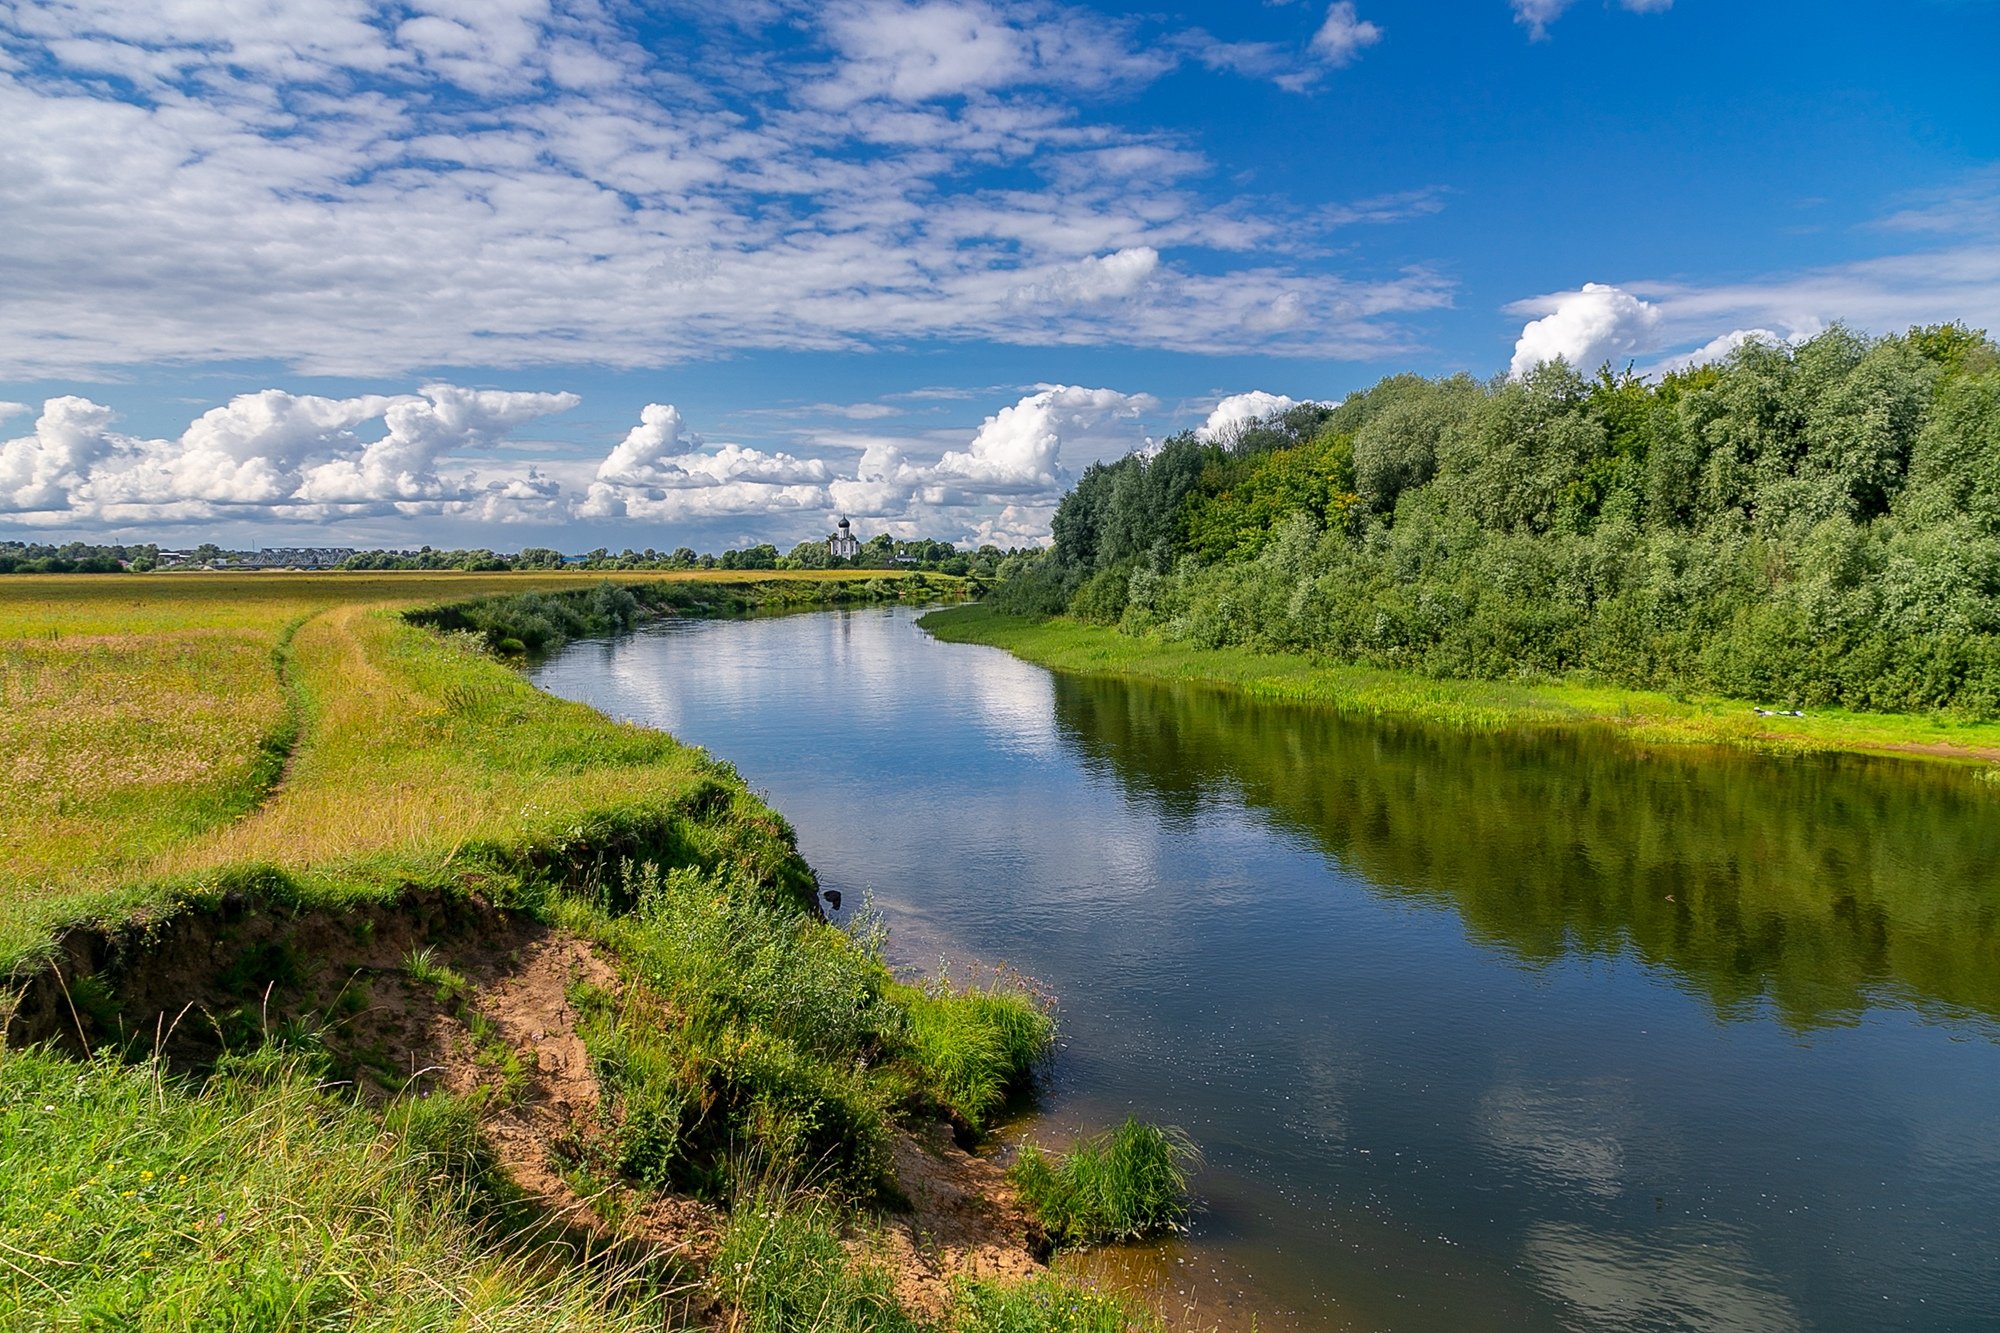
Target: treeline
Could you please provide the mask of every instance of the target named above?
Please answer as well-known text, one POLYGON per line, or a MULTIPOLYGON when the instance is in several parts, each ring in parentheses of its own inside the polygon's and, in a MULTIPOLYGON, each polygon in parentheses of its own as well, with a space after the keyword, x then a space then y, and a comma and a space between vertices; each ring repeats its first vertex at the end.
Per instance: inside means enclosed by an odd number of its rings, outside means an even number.
POLYGON ((1011 556, 1017 557, 1015 569, 1032 554, 1027 551, 1004 551, 990 544, 973 551, 961 551, 948 542, 931 539, 897 540, 883 533, 863 544, 857 557, 838 559, 832 557, 824 540, 802 541, 786 555, 770 542, 712 555, 683 545, 670 551, 596 548, 573 560, 550 548, 526 548, 512 556, 483 551, 362 552, 342 562, 339 568, 362 570, 432 569, 503 570, 580 569, 595 572, 659 570, 765 570, 840 569, 871 570, 901 569, 989 578, 1003 576, 1003 563, 1011 556))
POLYGON ((608 636, 629 629, 641 620, 666 615, 724 614, 894 602, 936 596, 939 587, 919 576, 896 580, 872 579, 647 582, 621 586, 607 581, 588 589, 498 594, 407 613, 410 622, 450 633, 476 634, 485 649, 504 656, 550 653, 576 638, 608 636))
POLYGON ((54 545, 0 541, 0 574, 17 573, 116 573, 129 569, 142 572, 155 567, 159 549, 153 545, 98 545, 76 542, 54 545))
POLYGON ((1838 327, 1796 347, 1749 342, 1725 361, 1646 381, 1605 368, 1589 380, 1557 361, 1518 381, 1394 376, 1336 406, 1303 405, 1218 444, 1180 435, 1157 452, 1091 468, 1058 507, 1052 550, 1001 591, 1003 606, 1039 614, 1061 612, 1201 646, 1248 645, 1452 677, 1583 676, 1678 692, 1716 693, 1794 705, 2000 715, 2000 350, 1981 333, 1948 324, 1872 340, 1838 327))
MULTIPOLYGON (((476 549, 360 550, 312 567, 352 571, 424 571, 495 572, 576 569, 595 572, 654 570, 800 570, 804 569, 911 570, 993 579, 1017 574, 1037 553, 1025 548, 1005 550, 990 544, 966 551, 939 539, 895 539, 883 533, 865 543, 854 558, 833 559, 824 540, 801 542, 785 555, 769 542, 711 555, 683 545, 670 551, 597 548, 573 559, 552 548, 530 547, 513 554, 476 549)), ((283 552, 230 551, 207 542, 188 552, 163 553, 156 544, 122 546, 71 542, 59 546, 0 542, 0 573, 93 573, 146 572, 156 568, 285 568, 283 552)))
MULTIPOLYGON (((588 553, 577 567, 605 571, 646 569, 803 570, 834 569, 876 570, 907 569, 992 579, 1017 571, 1034 553, 1026 548, 1005 550, 989 544, 964 552, 949 542, 936 539, 896 539, 885 533, 866 540, 853 558, 834 558, 824 540, 798 542, 787 554, 768 543, 712 555, 683 546, 670 552, 626 550, 616 556, 602 548, 588 553), (1016 560, 1014 566, 1005 566, 1010 556, 1016 560)), ((523 552, 516 559, 515 567, 532 554, 556 557, 554 552, 523 552)))

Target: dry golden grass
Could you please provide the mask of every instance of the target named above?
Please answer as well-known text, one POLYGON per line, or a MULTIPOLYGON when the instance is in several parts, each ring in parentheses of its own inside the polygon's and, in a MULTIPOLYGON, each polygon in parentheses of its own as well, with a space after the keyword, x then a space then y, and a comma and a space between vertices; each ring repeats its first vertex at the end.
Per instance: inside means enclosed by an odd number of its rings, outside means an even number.
POLYGON ((470 840, 501 838, 553 809, 592 809, 691 780, 699 766, 694 754, 658 735, 609 722, 591 710, 545 696, 504 667, 370 607, 338 607, 306 623, 293 642, 296 675, 308 699, 309 734, 282 789, 252 815, 177 846, 155 863, 155 870, 172 875, 254 860, 296 870, 349 858, 383 853, 444 855, 470 840))
MULTIPOLYGON (((399 611, 495 593, 591 588, 603 574, 263 574, 0 577, 0 903, 0 963, 19 956, 60 920, 146 899, 145 884, 254 860, 297 870, 381 854, 440 861, 468 839, 501 839, 528 825, 691 783, 700 760, 668 738, 611 723, 590 710, 548 698, 501 665, 402 621, 399 611), (271 787, 295 722, 298 740, 277 789, 271 787)), ((618 575, 622 582, 661 579, 725 583, 852 578, 839 572, 700 572, 618 575)))
POLYGON ((285 723, 284 697, 271 663, 272 645, 250 632, 205 630, 176 635, 108 635, 0 644, 0 784, 8 792, 0 822, 0 888, 17 892, 115 870, 242 808, 250 794, 263 743, 285 723))
POLYGON ((178 843, 238 816, 256 801, 270 765, 261 763, 267 744, 281 742, 288 719, 275 653, 291 626, 344 601, 421 604, 458 593, 491 591, 493 578, 468 588, 463 576, 370 577, 268 574, 264 575, 0 577, 0 775, 9 797, 0 807, 0 894, 13 901, 57 896, 141 870, 178 843))

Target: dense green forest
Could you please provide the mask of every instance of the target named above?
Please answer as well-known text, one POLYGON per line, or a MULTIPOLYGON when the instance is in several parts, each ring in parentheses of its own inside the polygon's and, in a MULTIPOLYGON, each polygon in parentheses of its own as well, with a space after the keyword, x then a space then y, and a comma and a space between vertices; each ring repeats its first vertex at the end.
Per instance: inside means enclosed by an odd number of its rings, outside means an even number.
POLYGON ((1793 705, 2000 715, 2000 350, 1982 334, 1951 324, 1871 339, 1837 327, 1795 347, 1750 341, 1725 360, 1648 380, 1603 368, 1593 380, 1556 361, 1517 381, 1393 376, 1335 406, 1304 404, 1215 443, 1180 435, 1155 452, 1091 467, 1058 507, 1052 550, 1000 594, 1009 610, 1072 615, 1202 646, 1241 644, 1455 677, 1586 676, 1678 692, 1714 693, 1793 705))

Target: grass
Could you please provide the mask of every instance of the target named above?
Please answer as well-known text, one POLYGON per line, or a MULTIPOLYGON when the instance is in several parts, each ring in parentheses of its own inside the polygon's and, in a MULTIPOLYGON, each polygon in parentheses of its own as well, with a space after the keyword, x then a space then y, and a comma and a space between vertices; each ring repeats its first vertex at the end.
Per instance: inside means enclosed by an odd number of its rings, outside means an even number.
POLYGON ((890 1126, 904 1114, 954 1113, 977 1132, 1026 1081, 1054 1038, 1047 1005, 1023 989, 918 987, 895 983, 881 958, 879 936, 845 932, 759 892, 736 872, 643 864, 622 866, 612 896, 632 905, 616 916, 570 904, 564 919, 624 961, 634 982, 621 996, 589 996, 583 1037, 615 1102, 615 1167, 630 1178, 724 1199, 745 1162, 857 1196, 868 1196, 886 1183, 890 1126))
POLYGON ((986 1281, 967 1284, 958 1291, 952 1314, 951 1333, 1126 1333, 1130 1330, 1155 1333, 1165 1327, 1156 1320, 1137 1311, 1128 1301, 1048 1275, 1040 1275, 1022 1282, 1008 1284, 986 1281))
POLYGON ((200 1085, 176 1079, 153 1063, 75 1062, 36 1052, 0 1054, 0 1327, 23 1330, 144 1328, 164 1333, 281 1329, 423 1330, 457 1328, 529 1333, 557 1327, 611 1333, 660 1328, 684 1279, 670 1272, 581 1262, 571 1239, 513 1218, 480 1149, 472 1107, 445 1097, 403 1101, 380 1117, 323 1092, 311 1062, 269 1050, 200 1085))
MULTIPOLYGON (((11 799, 0 803, 0 975, 33 961, 64 922, 169 909, 227 867, 263 863, 294 874, 305 893, 338 891, 319 870, 373 858, 374 875, 333 874, 342 883, 434 878, 466 844, 546 835, 585 814, 636 802, 656 807, 701 782, 712 764, 669 739, 549 698, 465 640, 441 636, 404 621, 403 612, 454 600, 527 591, 587 593, 603 580, 583 575, 272 575, 0 576, 0 767, 11 799)), ((732 606, 766 600, 789 604, 839 592, 851 578, 706 572, 650 576, 732 606)))
POLYGON ((1129 1118, 1115 1130, 1079 1141, 1068 1153, 1055 1157, 1031 1143, 1022 1146, 1008 1172, 1021 1198, 1057 1249, 1139 1238, 1182 1228, 1188 1212, 1187 1168, 1195 1161, 1194 1149, 1184 1134, 1129 1118))
POLYGON ((928 988, 897 986, 891 992, 904 1009, 903 1046, 908 1058, 941 1105, 975 1134, 983 1133, 1053 1044, 1055 1027, 1050 1007, 1024 989, 995 987, 954 991, 941 982, 928 988))
POLYGON ((896 1301, 890 1275, 880 1268, 854 1261, 842 1244, 840 1211, 817 1196, 781 1192, 749 1195, 735 1211, 720 1246, 713 1271, 716 1291, 733 1313, 724 1326, 733 1333, 918 1333, 921 1327, 896 1301))
MULTIPOLYGON (((1124 1306, 1045 1282, 1021 1297, 981 1284, 935 1326, 900 1309, 879 1272, 857 1258, 857 1220, 887 1187, 888 1135, 902 1121, 945 1113, 983 1128, 1028 1077, 1054 1034, 1047 1004, 1025 991, 899 985, 881 961, 879 933, 836 930, 814 912, 814 882, 784 822, 707 754, 537 691, 490 651, 596 624, 566 611, 601 580, 555 574, 0 578, 0 756, 23 798, 0 806, 0 970, 22 978, 51 959, 61 930, 86 924, 110 931, 129 960, 166 920, 212 910, 343 914, 358 945, 382 908, 441 896, 532 916, 591 938, 621 974, 616 990, 578 986, 573 996, 605 1096, 600 1131, 578 1137, 575 1179, 617 1183, 618 1208, 656 1188, 695 1189, 730 1209, 721 1262, 703 1276, 550 1228, 500 1177, 482 1145, 479 1117, 526 1085, 518 1055, 471 1005, 471 981, 429 945, 409 949, 399 970, 469 1024, 477 1060, 497 1071, 497 1088, 475 1097, 397 1097, 373 1108, 326 1075, 318 1019, 269 999, 301 962, 285 939, 258 945, 204 983, 258 997, 255 1019, 229 1028, 230 1053, 198 1075, 151 1059, 66 1061, 39 1050, 0 1053, 0 1327, 187 1329, 656 1329, 684 1318, 694 1280, 738 1328, 1102 1328, 1124 1306), (486 598, 464 621, 410 611, 486 598), (744 1179, 808 1181, 810 1191, 743 1190, 744 1179)), ((674 575, 716 606, 807 603, 844 593, 841 578, 674 575)), ((70 998, 79 1019, 108 1035, 123 1024, 115 974, 79 976, 70 998)), ((341 993, 349 1011, 367 1005, 365 983, 341 993)))
POLYGON ((931 611, 919 623, 941 640, 997 646, 1027 660, 1058 670, 1227 687, 1253 696, 1326 705, 1352 715, 1411 718, 1466 730, 1494 730, 1540 726, 1609 725, 1638 742, 1710 744, 1784 753, 1841 752, 1884 753, 1983 763, 2000 761, 2000 722, 1963 721, 1944 714, 1867 714, 1828 709, 1803 718, 1759 717, 1751 702, 1710 697, 1686 697, 1583 681, 1496 681, 1440 680, 1409 673, 1330 663, 1299 654, 1259 652, 1242 648, 1208 649, 1128 634, 1070 619, 1009 616, 983 604, 931 611))
POLYGON ((438 961, 434 945, 411 950, 404 962, 404 971, 415 984, 431 991, 436 1002, 445 1009, 455 1009, 470 992, 470 982, 463 974, 438 961))
POLYGON ((957 1286, 948 1309, 936 1323, 915 1318, 896 1303, 889 1274, 850 1254, 840 1240, 840 1214, 815 1195, 781 1194, 756 1198, 738 1210, 722 1242, 715 1270, 715 1291, 733 1313, 722 1326, 732 1333, 1039 1333, 1163 1333, 1163 1325, 1129 1301, 1045 1272, 1020 1282, 968 1281, 957 1286))

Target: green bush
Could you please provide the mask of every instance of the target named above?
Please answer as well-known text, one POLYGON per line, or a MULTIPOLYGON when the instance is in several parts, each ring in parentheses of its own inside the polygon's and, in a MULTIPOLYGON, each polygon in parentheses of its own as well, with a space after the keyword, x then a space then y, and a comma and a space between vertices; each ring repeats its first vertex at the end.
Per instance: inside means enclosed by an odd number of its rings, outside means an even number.
POLYGON ((1135 1238, 1182 1228, 1188 1211, 1187 1169, 1196 1161, 1196 1152, 1184 1134, 1129 1118, 1117 1130, 1080 1141, 1069 1153, 1053 1157, 1032 1144, 1024 1144, 1008 1172, 1025 1206, 1041 1224, 1051 1243, 1060 1248, 1135 1238))

